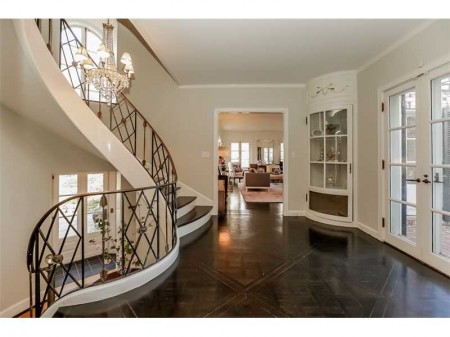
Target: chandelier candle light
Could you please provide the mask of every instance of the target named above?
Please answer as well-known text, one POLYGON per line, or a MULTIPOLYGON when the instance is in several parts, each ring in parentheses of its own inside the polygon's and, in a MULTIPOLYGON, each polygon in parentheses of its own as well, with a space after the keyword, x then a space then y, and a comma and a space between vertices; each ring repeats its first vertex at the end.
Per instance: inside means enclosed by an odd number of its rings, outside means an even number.
POLYGON ((74 56, 74 60, 80 65, 86 75, 88 82, 94 86, 106 100, 110 103, 113 97, 117 97, 123 90, 129 87, 131 76, 134 72, 131 57, 128 52, 124 52, 120 60, 124 66, 123 70, 125 74, 119 73, 117 70, 113 45, 113 25, 108 22, 103 24, 103 39, 97 51, 101 63, 96 67, 89 56, 85 47, 78 48, 74 56))

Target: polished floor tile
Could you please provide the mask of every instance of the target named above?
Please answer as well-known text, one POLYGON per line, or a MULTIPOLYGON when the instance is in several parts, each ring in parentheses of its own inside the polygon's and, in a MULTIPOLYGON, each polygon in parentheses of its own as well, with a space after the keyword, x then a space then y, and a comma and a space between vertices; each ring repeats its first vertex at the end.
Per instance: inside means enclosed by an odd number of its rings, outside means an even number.
POLYGON ((450 279, 397 250, 356 229, 337 228, 317 223, 302 217, 282 217, 282 204, 245 204, 237 189, 230 194, 230 209, 224 218, 213 217, 208 228, 183 238, 178 260, 172 267, 158 278, 139 288, 122 295, 106 300, 83 305, 60 308, 54 317, 292 317, 450 317, 450 279))

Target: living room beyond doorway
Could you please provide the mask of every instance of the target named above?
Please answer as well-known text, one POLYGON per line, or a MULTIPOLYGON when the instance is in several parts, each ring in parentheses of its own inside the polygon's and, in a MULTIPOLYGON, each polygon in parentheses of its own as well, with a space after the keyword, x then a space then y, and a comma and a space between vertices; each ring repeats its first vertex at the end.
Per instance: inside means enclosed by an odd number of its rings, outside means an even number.
POLYGON ((232 110, 218 112, 217 117, 218 165, 219 183, 218 214, 224 216, 229 211, 241 211, 255 206, 263 209, 269 204, 274 204, 274 207, 280 210, 282 215, 285 177, 285 138, 284 129, 285 117, 282 111, 256 111, 232 110))

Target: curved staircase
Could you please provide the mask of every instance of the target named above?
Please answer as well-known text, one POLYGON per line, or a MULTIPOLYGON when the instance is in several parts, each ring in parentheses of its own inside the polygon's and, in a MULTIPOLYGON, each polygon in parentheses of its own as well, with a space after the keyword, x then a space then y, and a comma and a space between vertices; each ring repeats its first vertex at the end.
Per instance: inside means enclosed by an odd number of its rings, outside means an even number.
MULTIPOLYGON (((37 317, 51 317, 59 306, 85 303, 114 296, 137 287, 151 280, 169 268, 178 255, 180 238, 201 228, 210 222, 212 207, 198 205, 196 196, 176 196, 181 187, 177 187, 178 177, 173 160, 167 147, 143 114, 122 93, 115 102, 89 101, 89 84, 77 69, 78 78, 74 81, 73 76, 65 76, 72 86, 68 86, 61 73, 74 73, 73 49, 82 46, 65 20, 50 20, 59 22, 61 41, 58 51, 63 61, 58 67, 46 49, 46 44, 40 33, 41 23, 37 20, 37 25, 32 20, 18 20, 15 27, 25 53, 31 60, 43 82, 70 121, 113 166, 136 188, 128 191, 117 191, 76 195, 53 206, 40 220, 32 233, 28 247, 27 264, 30 275, 30 311, 37 317), (84 274, 86 236, 83 231, 79 232, 72 226, 78 214, 87 212, 86 199, 99 197, 102 211, 97 219, 102 233, 102 252, 103 268, 100 280, 88 280, 84 274), (122 204, 117 206, 122 217, 116 234, 108 234, 110 220, 108 203, 122 204), (56 248, 50 240, 53 227, 56 222, 66 221, 68 225, 64 239, 56 248), (76 232, 77 245, 68 257, 61 254, 70 230, 76 232), (107 258, 111 264, 112 255, 115 260, 116 278, 109 280, 105 266, 107 258), (77 202, 72 215, 63 214, 64 205, 69 202, 77 202), (60 286, 54 283, 59 270, 65 276, 60 286), (72 268, 78 263, 82 271, 78 278, 73 273, 72 268), (112 236, 115 253, 110 253, 112 236)), ((51 46, 50 40, 47 47, 51 46)))

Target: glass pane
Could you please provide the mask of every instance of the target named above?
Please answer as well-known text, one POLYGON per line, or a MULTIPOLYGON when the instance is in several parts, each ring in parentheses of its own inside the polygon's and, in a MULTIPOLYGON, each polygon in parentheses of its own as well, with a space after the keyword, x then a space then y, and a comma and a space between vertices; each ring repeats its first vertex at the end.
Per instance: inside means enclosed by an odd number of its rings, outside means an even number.
MULTIPOLYGON (((71 26, 71 30, 72 30, 74 36, 81 42, 82 40, 82 29, 85 29, 81 27, 71 26)), ((68 34, 70 40, 72 37, 72 36, 69 30, 68 34)))
POLYGON ((442 214, 433 212, 433 253, 434 253, 450 260, 450 217, 442 214))
POLYGON ((433 168, 433 208, 439 210, 450 212, 450 168, 433 168))
POLYGON ((309 208, 314 211, 326 214, 337 216, 348 217, 348 196, 332 195, 314 192, 310 190, 309 197, 309 208))
POLYGON ((231 143, 231 151, 239 151, 239 143, 231 143))
POLYGON ((59 178, 59 195, 62 196, 67 196, 75 194, 77 194, 78 188, 78 176, 76 175, 60 175, 59 178))
MULTIPOLYGON (((76 228, 77 224, 77 217, 75 213, 78 201, 77 199, 73 199, 66 202, 61 205, 60 209, 64 216, 60 213, 58 213, 59 235, 60 239, 64 237, 68 228, 68 222, 72 221, 72 226, 76 228)), ((71 228, 69 231, 68 237, 74 236, 75 232, 71 228)), ((62 201, 68 198, 66 196, 60 196, 58 201, 62 201)))
MULTIPOLYGON (((102 219, 103 210, 100 204, 100 202, 101 196, 92 196, 86 198, 87 204, 87 232, 90 233, 96 232, 100 231, 100 229, 98 221, 102 219)), ((88 187, 89 189, 89 184, 88 187)))
POLYGON ((340 110, 332 110, 326 111, 326 135, 343 135, 347 134, 347 109, 342 109, 340 110))
POLYGON ((441 165, 442 164, 450 164, 450 122, 449 121, 445 122, 436 123, 432 124, 432 141, 433 151, 432 149, 433 164, 441 165))
POLYGON ((310 136, 322 136, 323 134, 323 112, 319 112, 310 115, 310 136))
POLYGON ((327 164, 326 167, 326 188, 337 189, 346 189, 347 187, 347 165, 345 164, 327 164))
POLYGON ((336 156, 336 160, 339 162, 347 162, 347 137, 345 136, 340 136, 336 138, 337 145, 336 150, 337 148, 336 156))
MULTIPOLYGON (((68 227, 69 229, 69 225, 68 223, 65 219, 64 217, 59 217, 59 231, 58 236, 59 234, 59 239, 63 239, 65 237, 68 227)), ((75 231, 71 228, 70 227, 67 237, 72 237, 76 235, 75 231)), ((77 221, 77 216, 75 216, 72 225, 74 227, 76 227, 77 221)))
POLYGON ((312 186, 324 188, 323 183, 324 171, 323 164, 310 164, 310 185, 312 186))
POLYGON ((313 161, 324 161, 324 138, 314 138, 310 140, 310 160, 313 161))
POLYGON ((87 185, 88 191, 89 193, 96 192, 103 192, 104 190, 104 177, 103 173, 96 173, 94 174, 89 174, 87 175, 88 183, 88 187, 87 185))
POLYGON ((411 128, 403 129, 392 131, 390 131, 390 149, 391 163, 416 163, 416 146, 415 131, 415 127, 411 128))
POLYGON ((248 153, 250 146, 250 144, 248 143, 241 143, 241 151, 247 151, 248 153))
POLYGON ((85 46, 89 53, 96 53, 100 44, 101 44, 101 38, 96 34, 89 30, 87 32, 86 38, 86 42, 85 46))
POLYGON ((442 119, 450 117, 450 76, 449 74, 432 81, 432 119, 442 119))
MULTIPOLYGON (((100 202, 101 196, 92 196, 86 198, 87 204, 87 232, 90 233, 100 231, 100 229, 96 223, 95 218, 101 219, 102 213, 102 207, 100 206, 100 202)), ((94 192, 100 192, 104 191, 104 177, 103 173, 97 173, 93 174, 87 174, 87 189, 89 193, 94 192)))
POLYGON ((416 167, 411 167, 393 166, 391 167, 390 188, 390 194, 392 199, 409 202, 410 203, 416 203, 416 189, 417 181, 409 181, 417 178, 416 167))
POLYGON ((330 138, 326 138, 326 155, 325 157, 327 162, 332 162, 336 161, 337 155, 336 156, 337 149, 337 145, 335 136, 330 138))
POLYGON ((401 236, 406 239, 414 243, 416 242, 416 207, 411 206, 391 201, 390 214, 390 233, 396 235, 401 236))
POLYGON ((416 97, 415 90, 414 88, 401 93, 389 97, 390 123, 390 128, 413 125, 417 124, 416 123, 416 97))

